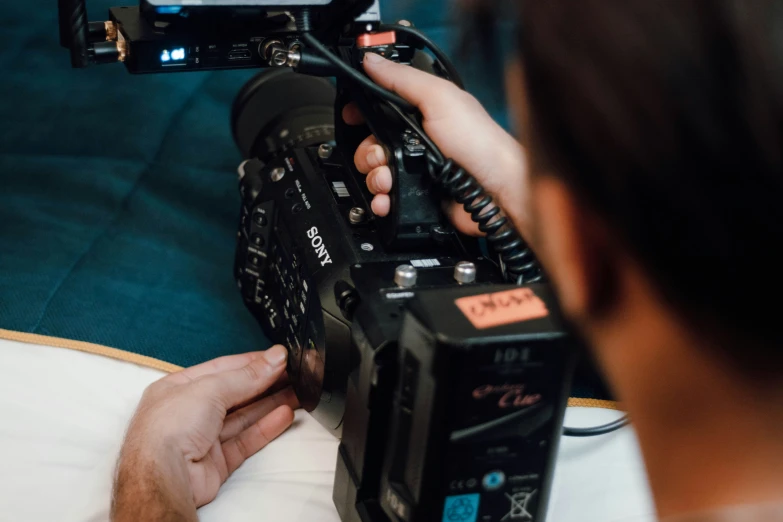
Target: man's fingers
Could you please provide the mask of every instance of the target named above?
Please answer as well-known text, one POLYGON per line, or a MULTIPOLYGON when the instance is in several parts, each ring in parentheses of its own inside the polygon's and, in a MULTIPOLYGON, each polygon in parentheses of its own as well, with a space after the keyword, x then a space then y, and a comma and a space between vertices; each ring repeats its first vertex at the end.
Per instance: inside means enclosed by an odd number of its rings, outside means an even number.
POLYGON ((289 387, 270 396, 264 398, 234 412, 226 417, 219 439, 221 443, 237 436, 274 410, 281 406, 286 405, 293 409, 299 409, 299 403, 293 389, 289 387))
POLYGON ((285 370, 287 352, 285 348, 279 345, 271 348, 245 366, 241 368, 205 377, 195 383, 203 387, 211 398, 217 401, 227 410, 237 405, 250 400, 268 390, 278 379, 285 370))
POLYGON ((289 387, 291 385, 288 373, 283 373, 273 385, 268 390, 265 395, 270 395, 281 391, 289 387))
POLYGON ((390 211, 391 202, 389 196, 385 194, 378 194, 373 200, 371 204, 372 211, 375 215, 380 217, 384 217, 388 215, 390 211))
POLYGON ((386 166, 379 166, 370 172, 367 177, 366 182, 369 191, 374 195, 383 194, 387 194, 391 191, 393 182, 392 175, 390 168, 386 166))
POLYGON ((254 360, 263 356, 264 352, 254 352, 222 357, 191 367, 170 375, 168 380, 182 384, 197 379, 197 378, 222 372, 235 370, 244 367, 254 360))
POLYGON ((236 471, 242 463, 284 432, 292 425, 294 418, 293 410, 288 405, 283 405, 268 414, 235 437, 222 443, 223 453, 229 475, 236 471))
POLYGON ((365 122, 364 117, 358 107, 355 103, 350 103, 343 108, 342 116, 346 124, 351 125, 361 125, 365 122))
POLYGON ((267 390, 245 402, 235 405, 228 410, 228 415, 262 399, 270 396, 290 386, 290 381, 287 372, 284 372, 277 380, 274 384, 270 386, 267 390))
POLYGON ((383 149, 377 140, 375 136, 371 135, 360 144, 355 153, 354 160, 357 170, 363 174, 367 174, 376 167, 386 164, 387 160, 383 149))
POLYGON ((367 53, 364 59, 364 68, 371 79, 379 85, 396 93, 409 102, 416 106, 422 113, 425 119, 432 120, 448 114, 457 106, 454 102, 463 92, 457 86, 446 80, 415 68, 390 61, 374 53, 367 53))

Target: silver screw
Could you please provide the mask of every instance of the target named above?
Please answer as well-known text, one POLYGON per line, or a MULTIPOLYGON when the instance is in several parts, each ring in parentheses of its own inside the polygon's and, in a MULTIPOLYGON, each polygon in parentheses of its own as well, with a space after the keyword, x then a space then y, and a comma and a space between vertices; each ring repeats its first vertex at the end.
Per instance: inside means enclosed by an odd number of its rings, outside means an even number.
POLYGON ((465 284, 474 283, 476 279, 476 267, 474 263, 465 261, 461 261, 455 266, 454 275, 454 279, 461 284, 465 284))
POLYGON ((270 174, 270 177, 271 181, 276 182, 280 181, 285 175, 285 169, 281 167, 280 167, 273 169, 270 174))
POLYGON ((360 224, 364 221, 365 217, 365 210, 359 207, 355 207, 350 210, 349 216, 349 220, 351 224, 355 225, 360 224))
POLYGON ((412 265, 402 265, 396 268, 394 279, 395 284, 402 288, 410 288, 416 285, 417 277, 417 271, 412 265))
MULTIPOLYGON (((374 250, 374 246, 372 244, 368 243, 363 243, 361 246, 362 250, 365 251, 370 252, 374 250)), ((356 265, 357 268, 361 268, 361 265, 356 265)))
POLYGON ((318 152, 318 156, 322 159, 329 159, 331 156, 333 152, 333 147, 329 144, 323 144, 319 146, 318 152))
POLYGON ((398 26, 399 25, 407 27, 412 27, 413 25, 410 21, 406 20, 401 20, 399 21, 398 22, 398 26))

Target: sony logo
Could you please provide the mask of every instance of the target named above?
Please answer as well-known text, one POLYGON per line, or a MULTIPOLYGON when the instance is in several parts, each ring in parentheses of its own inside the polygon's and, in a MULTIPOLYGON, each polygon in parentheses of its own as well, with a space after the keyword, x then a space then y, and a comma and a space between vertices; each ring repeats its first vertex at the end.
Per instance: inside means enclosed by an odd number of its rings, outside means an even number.
POLYGON ((333 263, 325 246, 322 238, 319 234, 319 231, 317 227, 313 227, 307 231, 307 237, 311 240, 311 244, 315 251, 322 266, 325 266, 333 263))

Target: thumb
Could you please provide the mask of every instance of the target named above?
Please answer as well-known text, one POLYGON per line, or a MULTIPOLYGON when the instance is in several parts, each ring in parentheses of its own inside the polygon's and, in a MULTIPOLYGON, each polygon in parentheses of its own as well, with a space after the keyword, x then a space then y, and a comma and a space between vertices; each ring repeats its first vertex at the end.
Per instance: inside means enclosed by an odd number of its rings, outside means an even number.
POLYGON ((200 382, 210 396, 220 402, 227 409, 246 402, 262 394, 275 384, 285 370, 285 365, 287 358, 287 350, 281 346, 274 346, 252 361, 244 367, 209 376, 200 382))
POLYGON ((421 112, 425 119, 435 119, 443 115, 447 115, 449 110, 453 110, 454 105, 465 92, 449 81, 413 67, 390 61, 374 53, 367 53, 364 58, 364 68, 371 79, 379 85, 394 92, 412 104, 421 112))

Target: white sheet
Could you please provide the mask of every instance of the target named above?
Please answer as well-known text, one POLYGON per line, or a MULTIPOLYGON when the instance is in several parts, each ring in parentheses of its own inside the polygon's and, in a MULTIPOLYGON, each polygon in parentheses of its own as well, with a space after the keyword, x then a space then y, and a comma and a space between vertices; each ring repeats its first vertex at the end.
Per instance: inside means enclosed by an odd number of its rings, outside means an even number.
MULTIPOLYGON (((163 375, 157 371, 86 353, 0 340, 0 521, 108 521, 111 481, 116 459, 127 424, 145 387, 163 375)), ((306 414, 298 412, 295 427, 243 465, 224 486, 216 500, 199 511, 201 521, 338 522, 338 518, 330 497, 338 442, 306 414)), ((561 447, 548 521, 552 522, 653 522, 653 510, 635 437, 629 428, 618 433, 594 439, 564 439, 561 447)), ((568 425, 583 426, 600 424, 616 419, 618 412, 576 408, 567 412, 568 425)))

